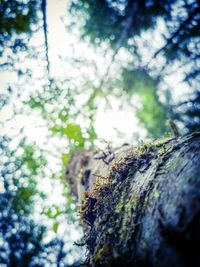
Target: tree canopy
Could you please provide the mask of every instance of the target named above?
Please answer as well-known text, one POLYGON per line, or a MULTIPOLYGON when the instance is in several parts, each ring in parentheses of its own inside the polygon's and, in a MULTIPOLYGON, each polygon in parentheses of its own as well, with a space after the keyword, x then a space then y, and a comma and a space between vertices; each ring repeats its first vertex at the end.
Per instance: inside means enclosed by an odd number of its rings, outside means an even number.
MULTIPOLYGON (((19 51, 22 50, 22 51, 27 49, 27 42, 31 34, 34 30, 34 26, 38 21, 37 11, 39 2, 37 0, 25 1, 18 0, 10 1, 2 0, 0 6, 0 57, 2 57, 5 52, 9 49, 15 54, 19 51)), ((0 64, 8 65, 8 60, 0 64)))
MULTIPOLYGON (((200 76, 199 70, 200 62, 199 32, 200 24, 200 10, 199 1, 182 1, 178 0, 162 1, 122 1, 118 0, 108 1, 90 1, 85 0, 81 1, 71 1, 70 11, 74 15, 84 16, 83 22, 81 28, 81 35, 83 39, 89 38, 92 43, 97 46, 103 42, 107 42, 114 51, 113 60, 121 47, 129 50, 133 58, 132 63, 132 74, 130 66, 128 69, 129 77, 132 76, 132 84, 128 83, 128 90, 133 93, 138 88, 133 89, 133 84, 137 83, 137 69, 144 69, 143 73, 147 72, 151 77, 159 82, 154 91, 150 90, 145 90, 146 97, 148 92, 152 91, 151 99, 158 99, 159 85, 163 85, 167 76, 176 72, 181 77, 183 83, 187 83, 190 88, 191 96, 186 105, 180 104, 185 109, 171 105, 170 109, 166 110, 165 105, 169 106, 169 93, 165 103, 161 101, 162 111, 158 108, 156 112, 160 113, 165 113, 166 117, 175 118, 181 122, 191 131, 199 129, 199 117, 200 113, 198 100, 200 76), (163 22, 162 26, 164 29, 161 36, 161 40, 155 45, 152 39, 154 37, 153 32, 157 32, 161 31, 159 21, 163 22), (147 47, 148 55, 143 56, 142 46, 147 47), (145 39, 145 33, 149 33, 149 38, 145 39), (188 120, 193 122, 187 123, 188 120), (196 101, 194 105, 194 98, 196 101), (186 110, 188 111, 183 115, 186 110)), ((140 116, 141 122, 145 124, 147 128, 151 128, 149 119, 147 119, 147 110, 143 101, 144 109, 140 116), (146 119, 141 115, 145 114, 146 119)), ((155 123, 152 133, 158 135, 162 134, 166 131, 166 127, 162 125, 163 131, 156 132, 157 127, 155 123)), ((159 121, 159 116, 151 118, 152 121, 159 121)), ((159 106, 157 100, 151 106, 159 106)), ((145 79, 145 77, 139 76, 140 81, 145 79)), ((160 123, 164 121, 162 116, 160 123)))
POLYGON ((164 38, 164 45, 155 51, 153 58, 162 53, 166 56, 167 62, 164 64, 170 64, 171 61, 179 60, 182 66, 186 65, 188 66, 187 71, 185 76, 185 80, 192 82, 199 76, 199 35, 200 19, 199 15, 200 11, 199 1, 182 1, 178 0, 160 1, 151 1, 147 0, 141 1, 136 1, 132 0, 126 1, 116 0, 110 1, 106 0, 100 1, 101 0, 92 1, 82 0, 80 1, 72 1, 71 8, 71 12, 83 12, 85 20, 83 27, 82 37, 89 36, 92 42, 97 44, 103 40, 107 40, 113 49, 118 49, 121 47, 125 47, 134 51, 138 47, 137 36, 141 36, 145 31, 155 29, 158 27, 158 19, 161 18, 165 21, 166 30, 164 38))
MULTIPOLYGON (((72 244, 71 235, 79 233, 79 227, 74 214, 77 209, 64 178, 65 168, 71 155, 77 150, 92 149, 95 145, 104 147, 111 141, 116 142, 111 132, 111 140, 100 141, 96 123, 100 111, 112 111, 109 124, 114 120, 112 116, 120 110, 129 111, 129 118, 135 118, 137 128, 128 140, 119 125, 116 136, 121 135, 124 142, 139 143, 143 137, 155 138, 169 134, 170 129, 167 123, 167 119, 174 119, 184 132, 200 129, 199 64, 200 40, 199 36, 200 18, 199 1, 191 0, 143 1, 129 0, 88 0, 54 1, 54 9, 61 1, 68 5, 60 23, 65 29, 66 35, 52 45, 52 25, 56 20, 51 23, 52 14, 47 5, 53 5, 53 1, 40 0, 15 0, 11 1, 3 0, 0 3, 0 67, 2 81, 7 78, 8 82, 1 86, 0 98, 1 116, 0 130, 1 169, 0 192, 0 263, 9 266, 44 266, 50 264, 68 266, 69 262, 79 262, 82 254, 82 249, 71 249, 72 244), (191 93, 180 100, 174 92, 176 88, 167 83, 170 75, 175 80, 181 80, 181 86, 187 86, 191 93), (60 51, 59 43, 63 44, 65 50, 60 51), (63 199, 59 204, 56 193, 63 199), (56 70, 55 64, 60 65, 56 70), (46 191, 49 186, 51 192, 46 191), (54 200, 50 199, 54 195, 54 200)), ((101 128, 108 132, 106 122, 106 112, 101 121, 101 128)), ((127 121, 126 132, 131 126, 131 122, 127 121)))

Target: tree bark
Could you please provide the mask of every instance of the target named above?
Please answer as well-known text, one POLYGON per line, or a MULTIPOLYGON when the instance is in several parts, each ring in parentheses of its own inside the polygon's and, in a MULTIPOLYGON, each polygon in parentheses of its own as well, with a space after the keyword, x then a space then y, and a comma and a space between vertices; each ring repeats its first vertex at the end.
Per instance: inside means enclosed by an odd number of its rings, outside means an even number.
POLYGON ((107 154, 105 151, 100 155, 90 151, 76 152, 67 166, 66 179, 70 182, 72 191, 82 203, 80 214, 81 219, 84 224, 84 236, 83 240, 88 252, 87 259, 84 266, 109 266, 182 267, 200 267, 200 261, 200 137, 200 133, 194 133, 183 137, 154 141, 137 147, 125 146, 118 150, 113 151, 109 148, 107 154))

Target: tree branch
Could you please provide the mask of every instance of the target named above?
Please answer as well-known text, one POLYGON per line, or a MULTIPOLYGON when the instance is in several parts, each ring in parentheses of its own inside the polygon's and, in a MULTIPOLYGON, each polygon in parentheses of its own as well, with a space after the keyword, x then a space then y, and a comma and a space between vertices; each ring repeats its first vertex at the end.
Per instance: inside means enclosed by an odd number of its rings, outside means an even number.
POLYGON ((108 166, 103 160, 95 160, 93 151, 78 152, 72 159, 67 168, 66 178, 70 183, 74 193, 74 187, 81 187, 83 192, 76 190, 76 192, 81 193, 82 204, 80 216, 84 226, 85 235, 83 240, 86 244, 88 252, 87 260, 85 266, 90 267, 98 266, 105 267, 115 267, 119 266, 126 267, 167 267, 171 266, 182 267, 200 266, 199 250, 200 244, 200 178, 199 173, 200 151, 200 133, 195 133, 181 137, 155 141, 136 148, 129 146, 115 151, 115 157, 108 166))

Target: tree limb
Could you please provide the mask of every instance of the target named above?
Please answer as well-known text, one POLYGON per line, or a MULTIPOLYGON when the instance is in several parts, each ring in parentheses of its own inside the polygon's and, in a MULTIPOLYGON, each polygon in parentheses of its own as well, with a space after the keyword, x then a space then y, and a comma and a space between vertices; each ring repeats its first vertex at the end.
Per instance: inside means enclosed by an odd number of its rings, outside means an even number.
POLYGON ((82 205, 80 213, 82 221, 85 225, 84 232, 84 239, 88 252, 87 260, 84 266, 128 266, 147 267, 151 266, 162 267, 174 266, 179 267, 200 267, 199 249, 200 245, 200 177, 199 173, 200 151, 200 132, 178 138, 166 139, 142 145, 138 148, 127 146, 115 151, 115 158, 110 162, 109 166, 101 160, 95 160, 93 151, 78 152, 72 159, 67 168, 66 178, 74 188, 80 183, 82 188, 81 197, 82 205))

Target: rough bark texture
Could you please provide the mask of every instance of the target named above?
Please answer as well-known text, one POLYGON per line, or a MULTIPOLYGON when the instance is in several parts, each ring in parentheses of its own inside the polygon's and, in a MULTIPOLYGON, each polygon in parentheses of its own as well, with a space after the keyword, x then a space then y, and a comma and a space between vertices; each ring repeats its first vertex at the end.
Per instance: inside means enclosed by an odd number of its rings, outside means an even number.
POLYGON ((84 242, 88 250, 86 266, 121 266, 189 267, 200 267, 200 133, 196 133, 182 137, 155 141, 136 148, 127 146, 118 151, 105 153, 100 156, 90 151, 78 152, 73 156, 67 167, 66 177, 72 186, 72 191, 82 202, 80 214, 82 220, 85 224, 84 242))

